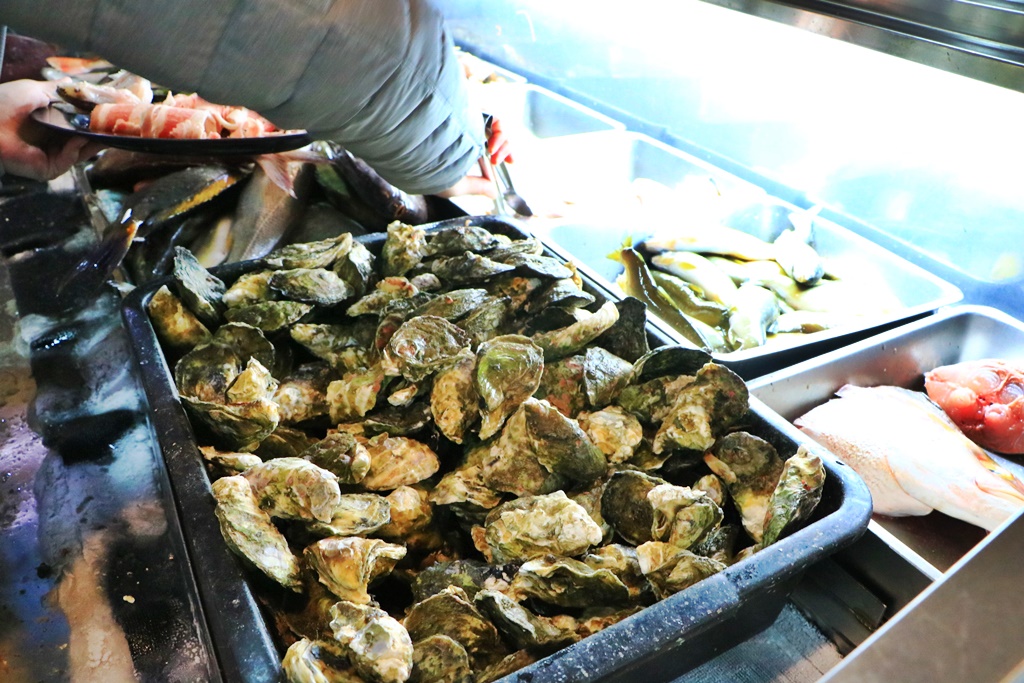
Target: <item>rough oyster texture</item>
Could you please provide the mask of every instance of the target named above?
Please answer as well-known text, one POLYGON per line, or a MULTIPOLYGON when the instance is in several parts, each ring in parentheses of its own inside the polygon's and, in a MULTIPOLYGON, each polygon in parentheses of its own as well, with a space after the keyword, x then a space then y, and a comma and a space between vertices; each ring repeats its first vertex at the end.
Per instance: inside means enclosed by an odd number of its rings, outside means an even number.
MULTIPOLYGON (((808 520, 820 496, 823 471, 815 457, 775 453, 746 431, 747 391, 741 379, 701 350, 678 346, 649 349, 642 304, 635 299, 609 303, 584 286, 574 266, 547 255, 536 238, 515 240, 471 225, 434 232, 392 223, 382 244, 342 237, 282 248, 225 288, 202 331, 166 336, 179 393, 193 420, 219 498, 218 513, 226 541, 247 563, 308 600, 299 629, 292 614, 280 618, 285 670, 292 680, 492 681, 630 616, 753 553, 808 520)), ((164 302, 172 313, 203 317, 183 299, 164 302)), ((271 594, 264 603, 273 609, 284 602, 271 594)))

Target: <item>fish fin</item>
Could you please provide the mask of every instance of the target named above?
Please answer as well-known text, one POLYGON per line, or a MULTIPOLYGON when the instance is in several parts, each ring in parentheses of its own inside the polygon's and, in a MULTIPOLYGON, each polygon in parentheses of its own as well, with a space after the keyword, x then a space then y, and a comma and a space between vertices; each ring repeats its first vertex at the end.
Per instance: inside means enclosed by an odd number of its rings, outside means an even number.
POLYGON ((256 161, 260 167, 271 181, 291 197, 296 198, 296 193, 294 188, 293 177, 289 171, 289 162, 282 155, 276 154, 266 154, 256 157, 256 161))
POLYGON ((1024 500, 1024 483, 992 458, 980 448, 975 448, 974 453, 975 457, 983 467, 997 478, 992 483, 999 483, 999 486, 987 485, 983 481, 977 480, 978 487, 983 490, 997 495, 1008 494, 1010 498, 1024 500))

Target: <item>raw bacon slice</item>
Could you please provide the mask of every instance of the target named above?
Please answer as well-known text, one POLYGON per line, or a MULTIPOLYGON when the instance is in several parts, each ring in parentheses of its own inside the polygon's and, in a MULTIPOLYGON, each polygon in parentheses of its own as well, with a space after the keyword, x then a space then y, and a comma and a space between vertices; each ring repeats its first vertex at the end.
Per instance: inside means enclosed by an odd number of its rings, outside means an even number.
POLYGON ((152 105, 144 115, 140 133, 143 137, 156 138, 189 139, 208 139, 220 137, 219 126, 215 116, 209 111, 161 105, 152 105))
POLYGON ((90 119, 90 129, 94 132, 155 138, 192 139, 207 139, 220 137, 218 124, 214 115, 209 111, 159 105, 140 105, 100 104, 93 109, 90 119))
POLYGON ((163 104, 179 107, 185 107, 209 111, 213 113, 216 118, 223 135, 234 138, 247 137, 258 137, 279 131, 275 125, 267 119, 253 111, 244 107, 217 104, 209 102, 196 94, 169 94, 163 104))
POLYGON ((90 115, 90 128, 91 132, 130 136, 140 136, 142 127, 142 121, 146 111, 151 105, 104 103, 95 105, 90 115))
POLYGON ((966 361, 936 368, 924 376, 927 395, 935 401, 968 437, 980 446, 1002 453, 1013 454, 1024 454, 1024 365, 1011 363, 1000 359, 984 359, 975 361, 966 361))

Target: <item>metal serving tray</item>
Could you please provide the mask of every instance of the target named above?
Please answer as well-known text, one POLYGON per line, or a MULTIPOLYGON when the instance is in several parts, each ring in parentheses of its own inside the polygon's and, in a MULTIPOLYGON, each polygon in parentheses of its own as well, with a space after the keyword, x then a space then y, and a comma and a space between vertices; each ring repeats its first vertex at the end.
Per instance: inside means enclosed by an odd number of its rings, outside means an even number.
POLYGON ((1024 682, 1024 657, 1020 645, 1020 635, 1024 630, 1024 612, 1017 601, 1006 598, 1019 592, 1020 579, 1019 566, 1020 550, 1024 543, 1024 515, 1019 514, 994 531, 859 648, 828 673, 821 683, 961 683, 965 681, 1016 683, 1024 682), (983 649, 964 647, 964 643, 983 643, 983 649))
MULTIPOLYGON (((959 288, 846 228, 818 217, 814 223, 814 242, 818 251, 835 271, 880 280, 903 305, 902 309, 883 314, 854 326, 807 335, 806 339, 781 346, 770 346, 714 355, 716 360, 731 367, 746 379, 762 375, 930 313, 943 306, 961 301, 963 295, 959 288)), ((692 177, 713 179, 723 196, 731 197, 736 208, 724 222, 729 226, 770 241, 790 226, 788 215, 799 208, 770 196, 763 190, 683 152, 641 135, 621 134, 611 158, 620 162, 603 170, 625 184, 639 178, 648 178, 671 188, 692 177)), ((635 243, 651 235, 655 226, 637 223, 636 216, 624 216, 620 213, 584 222, 529 223, 532 229, 582 265, 585 272, 611 290, 622 295, 615 282, 623 266, 607 257, 629 239, 635 243)), ((673 338, 683 341, 682 337, 666 326, 673 338)))
MULTIPOLYGON (((834 397, 834 392, 847 383, 868 386, 885 384, 920 390, 924 387, 923 374, 936 367, 963 361, 996 357, 1024 362, 1024 323, 995 309, 979 306, 958 305, 940 311, 934 315, 899 327, 818 357, 748 382, 751 393, 784 418, 793 421, 814 407, 834 397)), ((873 517, 868 530, 930 578, 936 579, 986 536, 985 530, 936 512, 922 517, 873 517)), ((1024 460, 1012 460, 997 454, 991 456, 1024 478, 1024 460)))
MULTIPOLYGON (((799 444, 807 444, 821 455, 828 472, 823 497, 811 520, 792 534, 746 560, 508 677, 506 681, 626 681, 642 672, 646 679, 667 681, 766 628, 777 617, 798 580, 809 566, 854 542, 866 529, 870 507, 869 494, 861 479, 752 396, 748 430, 772 442, 785 455, 794 453, 799 444)), ((163 279, 136 290, 125 298, 122 310, 149 403, 155 435, 164 457, 222 675, 229 681, 264 682, 281 680, 281 652, 266 624, 257 594, 260 589, 223 541, 215 515, 211 487, 188 420, 178 399, 169 368, 144 308, 156 289, 169 281, 163 279)), ((489 217, 474 217, 436 225, 471 223, 515 238, 528 236, 516 224, 489 217)), ((213 271, 228 282, 258 265, 253 261, 218 268, 213 271)), ((585 288, 603 302, 615 297, 599 284, 585 279, 585 288)), ((371 250, 380 251, 385 235, 377 234, 358 238, 371 250)), ((671 341, 653 327, 648 330, 652 345, 662 345, 671 341)))

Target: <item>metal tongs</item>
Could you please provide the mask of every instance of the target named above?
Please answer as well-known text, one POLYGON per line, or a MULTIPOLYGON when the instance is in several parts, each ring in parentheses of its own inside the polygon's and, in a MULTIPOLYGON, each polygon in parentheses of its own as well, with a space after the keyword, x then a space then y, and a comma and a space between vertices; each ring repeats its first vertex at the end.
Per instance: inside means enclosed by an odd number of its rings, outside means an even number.
MULTIPOLYGON (((492 165, 486 149, 481 158, 481 162, 487 170, 494 181, 497 189, 497 196, 495 200, 496 212, 501 215, 518 215, 526 217, 532 217, 533 213, 526 201, 517 193, 512 182, 506 163, 503 161, 496 165, 492 165)), ((490 114, 484 114, 486 136, 489 140, 491 134, 493 118, 490 114)))

